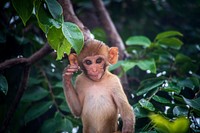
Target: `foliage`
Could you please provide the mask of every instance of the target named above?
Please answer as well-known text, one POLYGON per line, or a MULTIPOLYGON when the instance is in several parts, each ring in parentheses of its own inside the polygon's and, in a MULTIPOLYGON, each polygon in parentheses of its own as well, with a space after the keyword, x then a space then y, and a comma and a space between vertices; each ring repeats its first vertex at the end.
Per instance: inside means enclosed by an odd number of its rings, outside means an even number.
POLYGON ((23 1, 25 0, 13 0, 12 3, 17 12, 25 25, 26 25, 26 23, 30 18, 34 9, 37 20, 40 27, 44 32, 47 36, 47 39, 52 48, 56 50, 57 52, 57 59, 59 60, 63 58, 64 53, 70 54, 71 47, 79 54, 83 46, 83 35, 79 28, 75 24, 68 22, 64 22, 62 12, 63 14, 62 8, 59 3, 55 0, 45 0, 45 2, 38 0, 32 1, 34 0, 23 1))
MULTIPOLYGON (((108 1, 107 6, 119 30, 126 43, 126 47, 129 54, 128 59, 119 61, 116 65, 110 67, 110 71, 122 66, 123 70, 120 76, 124 73, 128 74, 129 84, 133 98, 129 100, 134 109, 137 119, 136 132, 162 132, 162 129, 168 132, 173 132, 180 126, 179 122, 181 122, 181 129, 190 130, 187 132, 200 132, 200 126, 199 122, 200 114, 200 96, 199 98, 200 80, 199 69, 200 63, 199 56, 200 38, 198 37, 199 29, 199 19, 196 6, 199 2, 188 2, 184 0, 180 2, 168 0, 164 2, 158 1, 142 1, 136 0, 134 1, 108 1), (183 12, 188 8, 187 13, 183 12), (190 127, 188 129, 188 120, 190 127)), ((55 0, 12 0, 12 2, 8 1, 1 1, 0 7, 4 12, 7 19, 1 19, 0 44, 0 62, 17 57, 28 57, 39 50, 47 40, 52 48, 57 51, 57 61, 52 53, 33 66, 31 71, 27 89, 24 94, 11 122, 8 132, 40 132, 44 133, 49 132, 70 132, 78 126, 79 128, 78 132, 81 132, 82 125, 80 120, 73 117, 65 101, 62 85, 62 72, 64 68, 68 63, 65 58, 62 59, 64 53, 69 53, 72 47, 78 54, 83 46, 83 36, 78 27, 72 23, 64 22, 62 9, 59 3, 55 0)), ((16 95, 17 89, 21 80, 21 74, 22 70, 21 66, 16 66, 12 68, 0 71, 0 125, 1 125, 16 95)), ((95 37, 106 42, 106 36, 104 31, 101 27, 96 27, 92 30, 95 37)), ((91 7, 90 2, 86 0, 82 2, 77 0, 74 3, 78 9, 76 13, 80 13, 85 8, 91 7)))

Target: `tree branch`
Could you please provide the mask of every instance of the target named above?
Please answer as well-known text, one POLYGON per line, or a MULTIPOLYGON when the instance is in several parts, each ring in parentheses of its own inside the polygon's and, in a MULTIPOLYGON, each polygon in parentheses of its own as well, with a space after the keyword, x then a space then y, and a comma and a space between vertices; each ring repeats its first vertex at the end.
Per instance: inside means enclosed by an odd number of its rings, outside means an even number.
POLYGON ((29 78, 30 69, 31 65, 38 61, 45 56, 51 52, 52 52, 52 48, 46 43, 40 50, 36 52, 31 56, 28 58, 18 58, 7 60, 0 64, 0 70, 3 70, 19 64, 23 64, 24 67, 23 72, 23 77, 21 81, 20 86, 18 89, 17 93, 14 100, 13 101, 7 114, 3 122, 3 125, 0 131, 1 132, 5 132, 16 109, 17 108, 22 96, 24 92, 27 87, 28 78, 29 78))
POLYGON ((30 65, 34 64, 36 62, 42 58, 47 55, 51 52, 52 52, 52 48, 46 43, 41 49, 36 52, 31 56, 28 58, 15 58, 7 60, 2 63, 0 63, 0 71, 11 67, 19 64, 30 65))
POLYGON ((9 124, 12 117, 13 117, 13 113, 14 114, 19 103, 24 92, 27 87, 27 84, 29 76, 30 70, 30 66, 25 66, 23 70, 23 77, 21 81, 20 86, 18 89, 16 96, 12 103, 8 112, 3 122, 3 125, 0 131, 0 133, 3 132, 1 133, 5 132, 9 124))
POLYGON ((122 60, 125 58, 126 54, 126 52, 124 44, 120 36, 117 31, 113 22, 111 19, 109 14, 105 7, 103 2, 101 1, 103 0, 92 0, 94 6, 96 10, 98 15, 96 16, 99 16, 99 20, 101 23, 107 34, 108 39, 111 45, 114 46, 118 47, 119 51, 119 59, 122 60))
POLYGON ((75 23, 80 28, 83 33, 84 37, 84 41, 86 42, 87 40, 91 39, 91 35, 89 34, 91 34, 88 28, 83 25, 83 24, 78 18, 75 14, 73 8, 72 4, 70 0, 58 0, 58 1, 61 5, 63 9, 64 20, 67 21, 75 23))
MULTIPOLYGON (((105 7, 103 2, 100 0, 92 0, 93 4, 95 7, 97 11, 98 16, 101 23, 107 34, 109 42, 110 42, 112 46, 114 46, 118 47, 119 51, 119 59, 122 60, 126 57, 128 56, 127 51, 126 53, 125 47, 123 42, 114 25, 113 21, 112 21, 108 12, 105 7)), ((130 95, 129 90, 129 86, 127 76, 126 74, 123 74, 122 78, 121 76, 121 81, 124 89, 126 93, 130 95)), ((119 74, 122 70, 123 69, 119 68, 114 72, 117 74, 119 74)))

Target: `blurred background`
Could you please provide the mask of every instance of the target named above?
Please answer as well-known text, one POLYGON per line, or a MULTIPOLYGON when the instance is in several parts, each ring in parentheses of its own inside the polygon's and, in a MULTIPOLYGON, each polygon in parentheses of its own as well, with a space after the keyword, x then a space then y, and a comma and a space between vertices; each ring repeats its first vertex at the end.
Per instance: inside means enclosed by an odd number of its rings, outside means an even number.
MULTIPOLYGON (((190 1, 184 0, 105 0, 104 3, 121 37, 130 56, 125 60, 121 60, 114 66, 110 66, 111 72, 118 67, 122 67, 122 71, 119 76, 126 74, 129 82, 129 101, 134 109, 137 119, 136 128, 136 132, 169 133, 200 132, 200 67, 200 0, 194 0, 190 1)), ((57 61, 55 53, 51 53, 41 59, 31 66, 27 87, 14 113, 6 132, 10 133, 27 132, 25 133, 45 132, 59 132, 66 133, 77 132, 81 133, 82 125, 80 119, 75 119, 70 112, 64 97, 62 85, 62 71, 68 64, 67 57, 57 61)), ((25 26, 19 15, 19 10, 15 1, 5 0, 0 2, 0 63, 13 58, 28 58, 45 45, 47 41, 47 37, 38 21, 38 17, 34 12, 27 21, 25 26)), ((7 118, 8 112, 13 102, 21 82, 24 68, 22 65, 17 65, 4 69, 0 69, 0 124, 2 128, 5 124, 3 121, 7 118)), ((89 28, 96 38, 108 43, 106 34, 99 21, 95 9, 90 0, 72 0, 73 6, 76 13, 85 26, 89 28)), ((21 0, 17 3, 23 2, 26 8, 29 6, 26 0, 21 0)), ((44 5, 48 4, 48 0, 42 1, 44 5)), ((25 11, 22 8, 21 12, 25 11)))

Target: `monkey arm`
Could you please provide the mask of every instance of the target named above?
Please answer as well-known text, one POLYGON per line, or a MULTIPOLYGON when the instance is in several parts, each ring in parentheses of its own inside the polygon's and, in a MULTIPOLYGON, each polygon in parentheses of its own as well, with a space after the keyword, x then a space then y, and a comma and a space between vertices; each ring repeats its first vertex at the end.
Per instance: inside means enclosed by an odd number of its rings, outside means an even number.
POLYGON ((129 103, 128 104, 128 100, 124 92, 120 83, 120 81, 118 81, 118 86, 116 82, 116 86, 117 85, 114 89, 113 87, 113 98, 119 110, 119 112, 121 116, 123 123, 122 133, 132 133, 134 132, 135 122, 135 118, 134 113, 129 103))
POLYGON ((71 77, 73 73, 69 74, 68 75, 69 71, 68 68, 66 68, 63 73, 63 87, 66 100, 70 109, 74 116, 80 117, 79 116, 81 115, 82 111, 82 107, 80 101, 78 97, 78 95, 74 87, 71 82, 71 77))

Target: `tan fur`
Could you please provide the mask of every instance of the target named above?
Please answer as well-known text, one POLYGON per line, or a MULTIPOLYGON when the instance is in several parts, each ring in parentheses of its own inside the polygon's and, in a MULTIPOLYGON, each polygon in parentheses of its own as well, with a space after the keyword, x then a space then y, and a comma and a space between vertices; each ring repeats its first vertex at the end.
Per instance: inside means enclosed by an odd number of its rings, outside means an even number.
MULTIPOLYGON (((123 126, 122 133, 133 133, 135 124, 135 117, 130 105, 129 104, 126 96, 121 85, 119 78, 115 75, 111 73, 106 69, 103 75, 99 81, 94 81, 87 76, 84 72, 79 75, 76 80, 74 88, 70 81, 73 73, 78 70, 78 67, 72 62, 72 66, 64 70, 63 76, 64 90, 67 102, 72 112, 76 116, 81 117, 83 124, 83 133, 121 133, 117 131, 117 125, 118 113, 120 113, 123 121, 123 126)), ((104 44, 101 45, 98 41, 95 41, 88 43, 81 53, 78 57, 79 65, 82 65, 81 61, 88 56, 97 55, 103 55, 107 57, 106 62, 108 61, 111 63, 116 63, 118 57, 116 57, 118 54, 118 49, 114 48, 113 52, 109 52, 110 49, 104 44), (96 44, 91 45, 95 42, 96 44)), ((73 61, 76 61, 72 58, 69 58, 73 61)), ((78 58, 75 56, 70 56, 73 57, 78 58)), ((90 70, 84 69, 88 71, 90 70)))

